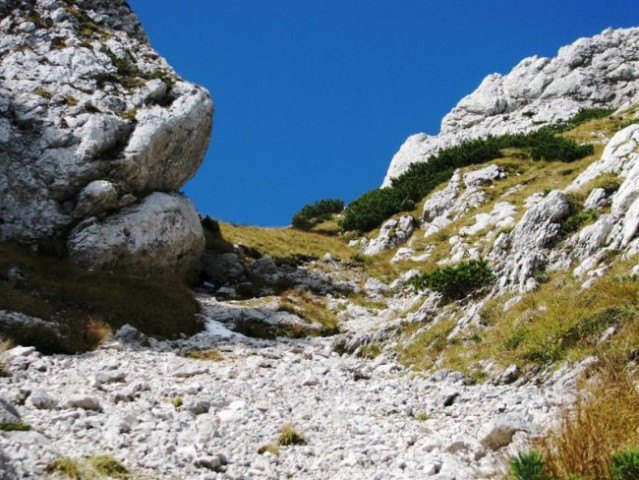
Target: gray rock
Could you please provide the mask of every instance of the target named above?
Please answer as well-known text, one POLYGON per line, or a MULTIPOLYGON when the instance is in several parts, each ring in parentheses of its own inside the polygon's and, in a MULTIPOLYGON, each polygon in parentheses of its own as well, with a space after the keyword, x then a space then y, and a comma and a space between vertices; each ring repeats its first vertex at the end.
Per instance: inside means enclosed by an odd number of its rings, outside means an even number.
POLYGON ((406 215, 396 219, 392 219, 388 220, 382 224, 378 237, 369 241, 363 252, 365 255, 375 255, 387 250, 395 247, 407 241, 412 234, 415 228, 415 222, 412 216, 406 215))
POLYGON ((139 274, 186 274, 195 268, 203 239, 203 232, 197 229, 193 207, 165 210, 122 211, 139 197, 158 192, 165 194, 176 191, 197 171, 208 145, 213 107, 208 91, 181 80, 164 60, 150 46, 137 19, 125 1, 84 0, 72 8, 61 0, 35 0, 3 12, 0 23, 0 142, 0 160, 0 241, 12 240, 27 244, 67 240, 81 267, 135 271, 139 274), (88 260, 90 249, 102 253, 113 249, 113 239, 126 230, 134 231, 141 228, 149 233, 116 243, 122 258, 104 265, 88 260), (181 242, 187 247, 195 247, 195 253, 177 262, 175 242, 181 242), (178 235, 173 242, 158 242, 164 226, 170 237, 190 229, 197 240, 178 235), (101 228, 87 228, 86 221, 100 215, 101 228), (67 233, 80 222, 82 236, 76 228, 70 240, 67 233), (155 258, 152 264, 143 260, 150 255, 155 258))
POLYGON ((84 395, 78 394, 80 395, 74 395, 65 402, 62 406, 67 409, 71 409, 76 408, 84 410, 97 411, 97 412, 102 411, 102 408, 99 401, 96 398, 84 395))
POLYGON ((514 434, 519 431, 524 431, 529 429, 521 419, 507 414, 496 417, 484 426, 481 430, 479 436, 480 443, 487 448, 493 450, 497 450, 509 444, 512 440, 514 434))
POLYGON ((58 402, 47 394, 47 393, 41 390, 35 390, 28 398, 29 403, 38 409, 51 410, 57 408, 58 402))

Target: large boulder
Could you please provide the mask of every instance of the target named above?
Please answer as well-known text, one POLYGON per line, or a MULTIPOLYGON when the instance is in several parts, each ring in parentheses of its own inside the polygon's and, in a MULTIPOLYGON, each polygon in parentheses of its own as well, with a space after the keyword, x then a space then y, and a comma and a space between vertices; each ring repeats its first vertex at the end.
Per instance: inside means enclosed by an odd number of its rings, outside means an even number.
POLYGON ((536 56, 524 59, 506 75, 492 74, 486 77, 475 91, 462 99, 442 120, 440 133, 434 137, 422 133, 410 136, 393 157, 382 186, 389 186, 392 179, 406 171, 411 163, 424 162, 441 149, 455 145, 466 139, 526 131, 537 129, 541 125, 567 119, 583 108, 606 106, 624 107, 639 102, 639 28, 609 29, 591 38, 582 38, 568 46, 562 47, 555 58, 540 58, 536 56))
POLYGON ((12 240, 31 245, 65 244, 74 262, 84 267, 147 273, 153 259, 153 273, 181 273, 192 271, 202 250, 203 234, 191 203, 173 194, 197 171, 207 149, 212 123, 212 101, 207 90, 182 80, 160 55, 152 49, 138 21, 125 0, 80 0, 73 2, 58 0, 0 0, 0 241, 12 240), (135 233, 125 241, 117 238, 126 230, 135 233))

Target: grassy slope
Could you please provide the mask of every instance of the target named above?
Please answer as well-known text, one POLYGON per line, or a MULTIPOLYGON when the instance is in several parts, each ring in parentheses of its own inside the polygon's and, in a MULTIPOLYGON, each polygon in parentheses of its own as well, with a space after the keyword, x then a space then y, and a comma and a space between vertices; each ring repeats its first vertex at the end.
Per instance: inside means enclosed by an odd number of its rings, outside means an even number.
MULTIPOLYGON (((481 313, 484 328, 467 331, 453 338, 448 338, 455 326, 455 307, 451 307, 451 318, 429 328, 418 325, 406 326, 399 347, 400 357, 405 364, 420 368, 429 368, 436 365, 468 371, 482 378, 481 367, 488 361, 495 361, 503 367, 513 363, 525 368, 546 365, 553 362, 580 359, 590 354, 613 350, 629 351, 639 346, 639 282, 626 274, 637 261, 636 257, 619 263, 590 289, 582 291, 579 283, 566 272, 558 272, 549 277, 539 290, 525 295, 519 304, 504 313, 503 306, 510 297, 502 297, 489 302, 481 313), (619 331, 608 344, 598 345, 597 340, 607 327, 616 327, 619 331)), ((604 146, 596 145, 594 155, 572 163, 523 160, 512 155, 489 163, 501 164, 511 173, 507 178, 484 188, 491 200, 430 237, 416 240, 413 246, 418 248, 431 247, 434 251, 424 263, 402 262, 386 268, 402 271, 412 267, 426 272, 435 267, 438 261, 448 256, 451 249, 447 240, 463 226, 472 225, 476 214, 490 211, 496 202, 507 201, 516 205, 518 218, 525 212, 523 205, 525 199, 532 194, 565 187, 592 162, 600 158, 604 146)), ((582 141, 609 137, 620 128, 628 124, 631 111, 622 117, 609 117, 588 122, 566 133, 566 136, 582 141)), ((478 242, 487 254, 494 238, 484 239, 485 231, 464 240, 470 243, 478 242)), ((581 192, 582 198, 596 186, 594 182, 581 192)), ((387 252, 377 262, 390 259, 395 252, 387 252)))
POLYGON ((46 327, 11 329, 4 334, 18 344, 38 346, 45 353, 59 352, 70 353, 93 349, 109 330, 114 330, 127 323, 150 335, 166 338, 177 338, 181 333, 192 334, 200 329, 195 316, 199 308, 190 291, 177 281, 146 279, 133 276, 113 275, 106 273, 80 273, 62 259, 36 255, 25 249, 0 243, 0 274, 17 265, 24 274, 26 279, 12 286, 9 281, 0 281, 0 309, 19 312, 48 321, 58 326, 63 336, 53 335, 50 329, 46 327))

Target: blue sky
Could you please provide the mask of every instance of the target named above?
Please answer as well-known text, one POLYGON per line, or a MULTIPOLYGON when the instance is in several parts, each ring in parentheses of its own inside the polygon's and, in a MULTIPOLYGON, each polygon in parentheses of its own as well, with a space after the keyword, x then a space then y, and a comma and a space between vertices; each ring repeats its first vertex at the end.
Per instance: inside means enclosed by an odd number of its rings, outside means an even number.
POLYGON ((201 213, 229 222, 267 226, 287 226, 293 214, 305 204, 324 198, 342 198, 347 202, 380 185, 392 156, 408 135, 419 132, 438 133, 441 119, 462 97, 476 88, 484 76, 493 72, 506 73, 526 55, 554 56, 559 47, 582 37, 595 35, 607 27, 639 26, 639 1, 629 0, 207 0, 130 0, 153 45, 173 66, 180 75, 211 90, 216 109, 211 143, 202 167, 184 189, 201 213))

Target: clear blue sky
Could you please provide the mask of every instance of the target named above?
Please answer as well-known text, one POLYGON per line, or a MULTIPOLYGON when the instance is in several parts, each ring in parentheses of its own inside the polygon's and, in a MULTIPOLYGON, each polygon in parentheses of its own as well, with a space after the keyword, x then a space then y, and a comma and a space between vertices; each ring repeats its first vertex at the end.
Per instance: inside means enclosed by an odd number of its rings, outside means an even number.
POLYGON ((211 90, 216 108, 212 138, 206 158, 198 173, 184 188, 201 213, 229 222, 270 226, 287 225, 295 212, 305 204, 324 198, 342 198, 347 202, 380 185, 393 154, 410 134, 422 131, 437 134, 441 118, 465 95, 475 89, 485 75, 494 72, 506 73, 523 58, 531 55, 554 56, 560 47, 581 37, 595 35, 607 27, 639 26, 639 0, 167 0, 130 0, 155 48, 171 63, 180 75, 211 90))

